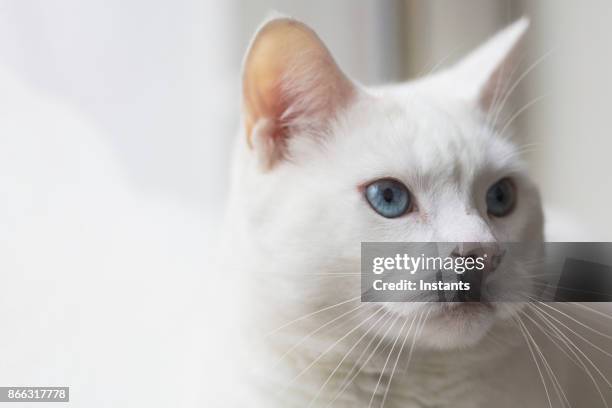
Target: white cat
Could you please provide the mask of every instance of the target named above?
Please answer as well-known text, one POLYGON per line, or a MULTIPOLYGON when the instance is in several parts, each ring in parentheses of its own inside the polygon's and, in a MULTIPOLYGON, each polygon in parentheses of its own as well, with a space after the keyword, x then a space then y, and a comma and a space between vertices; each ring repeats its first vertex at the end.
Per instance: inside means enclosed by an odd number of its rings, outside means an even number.
MULTIPOLYGON (((538 191, 529 178, 513 142, 500 133, 499 111, 511 90, 515 63, 528 23, 524 18, 511 25, 450 69, 407 83, 377 88, 360 87, 344 75, 316 34, 302 23, 285 17, 269 21, 257 32, 243 65, 243 128, 235 152, 232 189, 227 216, 226 265, 219 272, 227 276, 227 305, 239 302, 241 344, 232 349, 240 378, 227 396, 219 388, 209 388, 220 407, 231 405, 257 407, 482 407, 605 406, 611 395, 602 368, 602 354, 587 360, 587 345, 557 322, 585 329, 564 315, 560 305, 496 305, 492 308, 445 307, 439 304, 360 303, 360 241, 427 241, 495 243, 513 241, 533 242, 535 252, 543 241, 543 214, 538 191)), ((575 305, 571 317, 584 310, 578 322, 590 326, 596 323, 597 312, 575 305)), ((511 272, 525 277, 531 272, 528 264, 511 272)), ((535 290, 529 279, 523 280, 527 294, 535 290)))

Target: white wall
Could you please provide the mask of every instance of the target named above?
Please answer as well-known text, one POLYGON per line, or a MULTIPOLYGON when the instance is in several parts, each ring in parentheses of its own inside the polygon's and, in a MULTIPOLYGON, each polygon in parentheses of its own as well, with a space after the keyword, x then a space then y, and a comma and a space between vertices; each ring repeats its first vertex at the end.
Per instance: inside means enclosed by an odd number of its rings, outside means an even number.
POLYGON ((604 0, 595 0, 583 3, 540 0, 536 2, 527 2, 527 11, 533 18, 534 41, 533 50, 536 57, 554 48, 552 55, 535 70, 530 82, 528 100, 546 94, 544 101, 528 111, 526 119, 528 136, 539 144, 533 154, 534 168, 548 202, 583 221, 595 239, 612 240, 612 128, 610 102, 612 91, 612 3, 604 0))
POLYGON ((184 0, 170 2, 161 0, 95 0, 87 1, 3 0, 0 7, 0 65, 10 68, 36 89, 64 101, 91 119, 109 140, 137 188, 157 194, 166 194, 205 204, 203 199, 225 161, 229 136, 235 130, 237 117, 236 80, 239 68, 234 63, 235 14, 232 2, 184 0))

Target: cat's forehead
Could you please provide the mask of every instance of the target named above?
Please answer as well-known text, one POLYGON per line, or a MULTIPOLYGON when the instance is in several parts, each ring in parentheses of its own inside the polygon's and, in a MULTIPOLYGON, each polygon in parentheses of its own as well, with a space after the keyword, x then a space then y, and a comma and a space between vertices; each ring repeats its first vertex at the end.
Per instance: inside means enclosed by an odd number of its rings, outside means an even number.
POLYGON ((423 95, 417 91, 400 94, 382 93, 355 106, 338 125, 338 154, 343 155, 352 162, 357 172, 377 172, 376 176, 411 176, 439 178, 447 177, 477 177, 480 172, 518 171, 522 166, 516 154, 515 146, 505 138, 497 134, 490 124, 489 118, 458 100, 440 98, 430 95, 423 95))

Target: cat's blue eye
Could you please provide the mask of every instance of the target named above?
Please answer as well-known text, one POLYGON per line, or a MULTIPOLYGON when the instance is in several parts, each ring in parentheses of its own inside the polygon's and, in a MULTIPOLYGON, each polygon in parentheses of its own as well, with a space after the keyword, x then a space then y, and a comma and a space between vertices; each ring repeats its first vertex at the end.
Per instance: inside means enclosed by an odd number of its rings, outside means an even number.
POLYGON ((369 184, 365 190, 365 195, 368 202, 375 211, 384 217, 389 218, 395 218, 400 216, 407 212, 411 206, 411 196, 409 191, 405 185, 398 181, 393 179, 380 179, 369 184))
POLYGON ((516 200, 516 189, 514 184, 510 178, 503 178, 490 187, 486 195, 487 212, 496 217, 503 217, 511 213, 515 206, 516 200))

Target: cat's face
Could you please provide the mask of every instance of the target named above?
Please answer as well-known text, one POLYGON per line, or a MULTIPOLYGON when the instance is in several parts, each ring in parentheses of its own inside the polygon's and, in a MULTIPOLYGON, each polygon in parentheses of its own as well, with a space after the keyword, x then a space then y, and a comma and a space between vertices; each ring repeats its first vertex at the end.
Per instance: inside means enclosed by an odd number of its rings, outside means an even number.
MULTIPOLYGON (((527 177, 515 146, 495 129, 495 115, 507 84, 503 75, 526 25, 522 22, 509 28, 452 70, 412 83, 375 89, 358 88, 343 75, 315 34, 303 25, 291 20, 274 20, 263 27, 256 38, 246 59, 244 80, 245 124, 250 150, 244 164, 246 176, 242 175, 245 192, 253 196, 245 210, 258 246, 270 254, 270 273, 293 289, 291 300, 305 312, 350 299, 360 294, 360 243, 364 241, 448 242, 483 243, 492 248, 504 242, 542 241, 542 210, 537 190, 527 177)), ((433 347, 463 347, 479 340, 495 321, 518 311, 520 303, 474 307, 427 303, 384 303, 383 309, 408 317, 429 314, 420 342, 433 347)), ((528 266, 503 261, 486 281, 490 291, 512 288, 529 295, 533 292, 528 266)), ((374 310, 382 304, 364 305, 374 310)), ((398 336, 391 330, 388 336, 398 336)))

